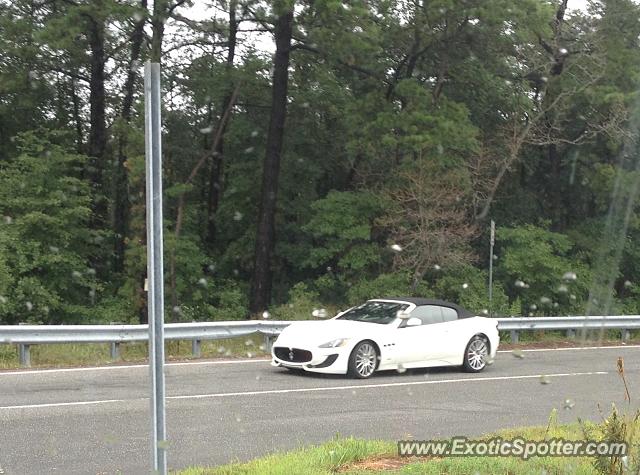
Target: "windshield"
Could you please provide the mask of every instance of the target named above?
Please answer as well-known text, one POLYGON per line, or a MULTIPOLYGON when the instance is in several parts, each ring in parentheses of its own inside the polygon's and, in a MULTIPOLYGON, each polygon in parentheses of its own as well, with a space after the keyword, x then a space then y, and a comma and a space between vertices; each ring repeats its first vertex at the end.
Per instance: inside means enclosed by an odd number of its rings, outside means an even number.
POLYGON ((388 324, 397 318, 397 312, 408 309, 408 304, 393 302, 369 301, 346 312, 336 319, 338 319, 383 324, 388 324))

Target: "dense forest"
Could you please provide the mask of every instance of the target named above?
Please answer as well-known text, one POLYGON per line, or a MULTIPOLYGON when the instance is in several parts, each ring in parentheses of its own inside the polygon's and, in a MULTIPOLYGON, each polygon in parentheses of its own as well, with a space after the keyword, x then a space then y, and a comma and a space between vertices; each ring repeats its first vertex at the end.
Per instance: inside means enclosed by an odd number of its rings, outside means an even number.
POLYGON ((640 216, 636 201, 640 182, 638 147, 640 64, 640 6, 629 0, 590 1, 582 10, 564 0, 255 0, 0 0, 0 324, 133 322, 146 321, 146 293, 143 63, 148 60, 162 63, 166 321, 243 319, 269 312, 272 318, 307 318, 314 308, 333 310, 373 297, 412 295, 454 300, 479 313, 488 313, 488 260, 494 259, 493 315, 537 315, 639 313, 640 307, 640 216), (494 254, 489 251, 490 220, 497 224, 494 254))

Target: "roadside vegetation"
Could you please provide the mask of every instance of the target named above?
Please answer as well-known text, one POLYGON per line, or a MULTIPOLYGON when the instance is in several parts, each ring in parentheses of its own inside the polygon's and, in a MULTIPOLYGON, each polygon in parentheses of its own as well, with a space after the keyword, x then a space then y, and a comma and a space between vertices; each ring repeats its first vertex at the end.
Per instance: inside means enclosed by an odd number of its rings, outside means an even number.
POLYGON ((640 421, 637 415, 622 415, 615 410, 601 422, 597 423, 583 421, 568 425, 557 425, 555 412, 550 417, 547 427, 528 427, 503 430, 481 437, 486 440, 497 437, 504 439, 522 438, 537 441, 559 438, 568 440, 627 441, 633 449, 626 459, 619 457, 534 457, 525 461, 515 457, 403 457, 398 457, 396 443, 388 441, 373 441, 338 437, 320 446, 303 448, 285 453, 278 453, 245 463, 237 463, 214 468, 192 468, 174 473, 181 475, 277 475, 293 474, 328 475, 342 474, 351 475, 399 474, 456 475, 480 474, 485 475, 529 474, 534 475, 542 474, 619 475, 626 473, 637 473, 640 468, 640 421))

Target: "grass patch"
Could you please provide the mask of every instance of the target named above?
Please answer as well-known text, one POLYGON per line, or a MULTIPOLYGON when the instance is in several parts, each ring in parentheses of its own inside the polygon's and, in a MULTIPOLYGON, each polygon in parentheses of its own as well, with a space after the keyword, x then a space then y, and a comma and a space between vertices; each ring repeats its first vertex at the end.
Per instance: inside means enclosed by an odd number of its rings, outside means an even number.
MULTIPOLYGON (((344 474, 348 475, 401 474, 450 475, 491 474, 572 474, 594 475, 599 474, 595 457, 533 457, 525 461, 515 457, 435 457, 427 458, 398 456, 396 442, 362 440, 351 438, 337 438, 320 446, 303 448, 285 453, 278 453, 245 463, 237 463, 211 468, 191 468, 174 473, 178 475, 278 475, 299 474, 322 475, 344 474)), ((489 434, 481 439, 489 439, 497 436, 505 440, 518 437, 536 441, 561 437, 566 440, 584 440, 587 433, 590 439, 601 440, 606 437, 606 424, 596 424, 585 422, 567 425, 557 425, 554 412, 547 427, 528 427, 504 430, 489 434)), ((628 459, 637 464, 639 449, 636 442, 628 459)))
MULTIPOLYGON (((57 367, 103 365, 107 364, 145 362, 148 356, 148 345, 144 343, 122 343, 120 347, 120 357, 116 362, 110 359, 110 344, 52 344, 34 345, 30 347, 32 367, 57 367)), ((201 357, 206 358, 235 358, 261 356, 269 355, 265 347, 264 337, 259 334, 236 338, 207 341, 203 341, 201 347, 201 357)), ((183 360, 193 358, 191 341, 168 341, 165 345, 165 352, 168 360, 183 360)), ((20 368, 17 345, 0 345, 0 369, 11 369, 20 368)))

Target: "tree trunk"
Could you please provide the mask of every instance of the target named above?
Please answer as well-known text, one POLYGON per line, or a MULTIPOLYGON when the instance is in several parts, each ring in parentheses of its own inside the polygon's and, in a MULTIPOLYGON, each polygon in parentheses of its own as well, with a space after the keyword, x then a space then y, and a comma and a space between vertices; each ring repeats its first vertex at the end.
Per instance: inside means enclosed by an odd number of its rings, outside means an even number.
POLYGON ((106 147, 105 91, 105 63, 104 40, 104 25, 102 20, 88 16, 88 35, 90 47, 90 64, 91 68, 90 81, 90 128, 88 144, 88 153, 91 159, 92 167, 89 176, 97 192, 94 204, 94 220, 97 224, 104 223, 106 215, 106 200, 104 194, 103 174, 104 170, 104 158, 106 147))
MULTIPOLYGON (((114 176, 113 228, 116 236, 115 242, 114 271, 121 272, 124 268, 125 243, 129 233, 130 209, 129 188, 127 162, 127 131, 122 129, 118 138, 117 164, 114 176)), ((137 77, 137 63, 139 62, 144 34, 144 26, 147 19, 143 17, 135 23, 133 31, 130 38, 131 42, 131 51, 128 71, 124 87, 124 96, 120 116, 123 125, 130 122, 135 90, 135 85, 137 77)), ((146 11, 147 5, 147 0, 141 0, 140 5, 141 9, 146 11)))
POLYGON ((290 54, 293 20, 293 11, 291 10, 279 15, 274 29, 276 46, 272 92, 272 103, 269 128, 263 169, 261 199, 258 218, 253 275, 250 296, 250 311, 255 314, 266 309, 270 301, 272 281, 271 256, 275 241, 275 221, 276 199, 286 113, 289 59, 290 54))
MULTIPOLYGON (((216 146, 212 157, 212 161, 210 171, 208 189, 208 200, 207 225, 206 242, 211 249, 215 241, 216 227, 216 215, 222 190, 224 151, 224 135, 228 121, 223 126, 222 135, 216 146)), ((237 0, 230 1, 228 51, 226 61, 226 68, 229 79, 233 69, 237 39, 238 23, 236 15, 237 0)), ((233 94, 234 86, 232 79, 227 94, 223 100, 221 107, 220 114, 221 118, 231 103, 233 94)))

